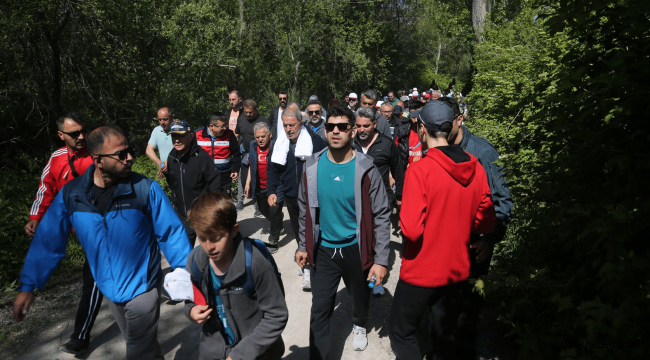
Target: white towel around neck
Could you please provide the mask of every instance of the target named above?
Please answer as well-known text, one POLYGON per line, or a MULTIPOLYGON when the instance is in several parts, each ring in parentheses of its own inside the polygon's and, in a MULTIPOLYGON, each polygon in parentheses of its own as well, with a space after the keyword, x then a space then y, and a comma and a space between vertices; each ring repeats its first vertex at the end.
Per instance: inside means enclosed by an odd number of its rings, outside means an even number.
MULTIPOLYGON (((287 157, 290 147, 290 142, 283 130, 276 139, 271 160, 274 163, 281 165, 286 165, 287 157)), ((310 136, 306 128, 302 125, 296 145, 295 152, 295 157, 303 159, 308 156, 311 156, 313 152, 313 144, 310 136)))

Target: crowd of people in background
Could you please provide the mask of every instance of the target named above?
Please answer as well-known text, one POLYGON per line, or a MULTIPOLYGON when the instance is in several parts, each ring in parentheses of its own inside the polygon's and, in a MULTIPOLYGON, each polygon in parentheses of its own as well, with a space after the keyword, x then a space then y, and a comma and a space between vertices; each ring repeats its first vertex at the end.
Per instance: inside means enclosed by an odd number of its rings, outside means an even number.
POLYGON ((325 103, 313 94, 304 106, 290 100, 286 91, 277 92, 278 103, 266 117, 258 112, 258 103, 236 90, 228 91, 229 110, 209 113, 201 127, 193 128, 188 121, 176 118, 171 108, 161 106, 145 152, 158 169, 157 177, 166 179, 171 191, 170 200, 155 180, 130 172, 134 153, 121 129, 105 125, 87 134, 83 119, 76 113, 65 114, 57 120, 58 135, 66 145, 53 153, 44 170, 25 230, 33 239, 20 280, 20 292, 13 307, 16 321, 23 320, 35 289, 42 289, 64 253, 68 235, 74 230, 86 254, 83 272, 83 290, 71 339, 60 350, 79 355, 87 350, 91 331, 104 296, 126 340, 128 359, 162 358, 156 332, 159 314, 161 250, 173 268, 186 268, 206 302, 188 301, 186 316, 203 325, 199 350, 201 358, 234 359, 280 359, 285 350, 280 336, 289 316, 272 254, 277 253, 282 234, 295 236, 295 262, 302 277, 302 290, 311 292, 310 359, 328 359, 336 292, 342 278, 352 299, 353 349, 362 352, 368 345, 366 330, 370 295, 383 295, 383 282, 389 270, 389 246, 392 234, 403 241, 402 262, 388 322, 389 339, 397 359, 422 359, 416 335, 422 315, 430 308, 431 358, 450 359, 475 359, 476 324, 482 299, 472 288, 471 280, 487 274, 494 245, 504 238, 513 203, 494 146, 470 132, 464 124, 468 113, 462 94, 449 91, 412 89, 387 92, 382 98, 373 88, 358 93, 350 91, 325 103), (239 233, 236 214, 246 206, 254 206, 254 217, 268 219, 268 239, 262 247, 239 233), (291 223, 291 235, 282 228, 285 206, 291 223), (247 295, 254 282, 254 296, 247 295))

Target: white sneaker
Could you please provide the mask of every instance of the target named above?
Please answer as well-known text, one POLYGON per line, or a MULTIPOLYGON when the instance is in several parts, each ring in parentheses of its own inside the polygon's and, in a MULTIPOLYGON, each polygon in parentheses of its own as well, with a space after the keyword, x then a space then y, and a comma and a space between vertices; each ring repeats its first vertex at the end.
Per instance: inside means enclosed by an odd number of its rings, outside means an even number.
POLYGON ((311 289, 310 274, 310 270, 308 269, 303 269, 303 278, 302 287, 304 291, 310 291, 311 289))
POLYGON ((354 325, 353 328, 353 335, 354 333, 353 342, 353 350, 356 351, 361 351, 365 350, 368 344, 368 342, 365 328, 354 325))

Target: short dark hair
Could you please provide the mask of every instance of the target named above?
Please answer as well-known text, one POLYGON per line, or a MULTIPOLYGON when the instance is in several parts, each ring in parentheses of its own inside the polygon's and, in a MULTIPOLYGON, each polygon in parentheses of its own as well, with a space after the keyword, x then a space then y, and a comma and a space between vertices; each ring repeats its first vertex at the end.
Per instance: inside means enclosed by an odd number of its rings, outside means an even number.
POLYGON ((96 129, 89 134, 86 139, 86 146, 87 150, 91 156, 97 155, 102 148, 107 139, 114 136, 123 137, 128 140, 123 131, 119 127, 115 126, 103 126, 96 129))
POLYGON ((445 96, 438 99, 437 100, 437 101, 441 101, 443 102, 451 108, 454 113, 454 119, 458 118, 461 114, 460 109, 458 103, 454 98, 445 96))
POLYGON ((208 119, 210 124, 212 124, 216 125, 217 121, 227 122, 228 120, 224 113, 220 112, 214 112, 210 114, 208 119))
POLYGON ((395 94, 396 93, 392 90, 390 90, 386 93, 388 94, 393 93, 394 96, 395 94))
POLYGON ((237 211, 235 205, 230 196, 222 192, 216 193, 210 192, 206 192, 195 199, 192 203, 190 208, 187 213, 188 223, 198 232, 208 234, 214 234, 220 231, 224 231, 231 232, 237 221, 237 211))
POLYGON ((84 123, 80 115, 76 112, 69 112, 59 117, 56 121, 56 123, 58 130, 62 130, 64 125, 65 119, 70 119, 77 123, 78 124, 83 126, 85 124, 84 123))
POLYGON ((327 111, 327 118, 326 123, 327 123, 330 117, 344 117, 348 118, 349 122, 352 126, 355 126, 356 122, 355 116, 353 112, 348 108, 341 105, 337 105, 337 106, 330 107, 327 111))
POLYGON ((312 100, 307 103, 307 107, 311 105, 318 105, 322 107, 322 105, 320 101, 318 100, 312 100))
POLYGON ((424 103, 418 100, 410 100, 409 102, 409 106, 408 106, 410 111, 421 109, 424 105, 424 103))
POLYGON ((257 103, 252 99, 248 99, 243 102, 243 107, 248 108, 253 107, 251 108, 257 109, 257 103))
POLYGON ((341 101, 340 100, 335 98, 335 99, 330 100, 328 104, 328 108, 333 106, 340 105, 341 105, 341 101))
POLYGON ((278 90, 278 95, 284 94, 282 95, 288 95, 287 91, 285 90, 280 90, 279 92, 278 90))

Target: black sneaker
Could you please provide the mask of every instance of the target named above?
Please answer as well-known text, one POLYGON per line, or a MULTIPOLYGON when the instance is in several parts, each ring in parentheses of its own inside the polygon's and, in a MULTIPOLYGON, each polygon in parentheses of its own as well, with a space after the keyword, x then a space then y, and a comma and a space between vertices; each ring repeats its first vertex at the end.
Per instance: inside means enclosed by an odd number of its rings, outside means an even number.
POLYGON ((89 340, 76 339, 72 339, 60 347, 61 351, 75 355, 83 354, 88 351, 89 340))
POLYGON ((259 211, 255 211, 254 216, 256 218, 262 218, 263 216, 263 214, 259 211))
POLYGON ((270 254, 274 254, 278 252, 278 248, 277 245, 274 245, 266 247, 268 248, 270 254))

